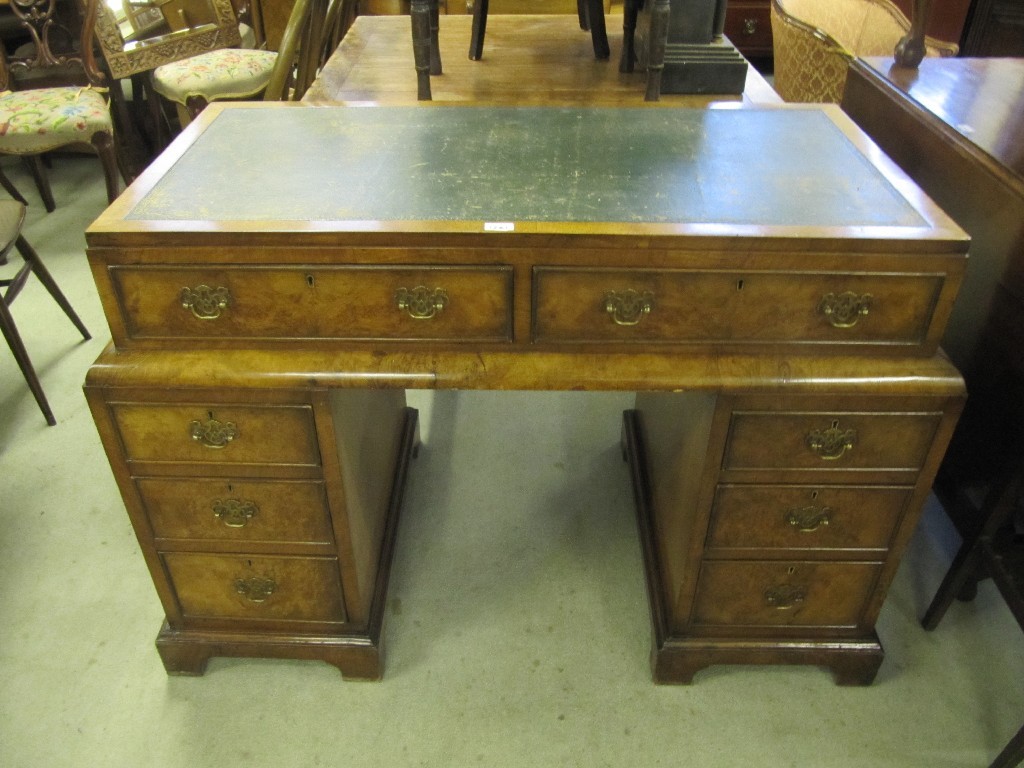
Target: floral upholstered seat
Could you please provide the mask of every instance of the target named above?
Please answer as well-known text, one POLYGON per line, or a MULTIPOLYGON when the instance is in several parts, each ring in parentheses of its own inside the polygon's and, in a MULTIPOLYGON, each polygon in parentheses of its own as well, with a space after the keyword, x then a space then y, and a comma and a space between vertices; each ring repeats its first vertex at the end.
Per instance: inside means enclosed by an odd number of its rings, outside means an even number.
POLYGON ((57 87, 0 93, 0 138, 4 154, 37 154, 75 143, 90 143, 95 134, 101 132, 112 133, 112 123, 106 100, 100 92, 90 88, 57 87))
POLYGON ((170 101, 189 107, 191 113, 193 103, 198 106, 197 112, 206 103, 219 100, 251 98, 261 94, 269 82, 278 54, 272 51, 245 49, 221 49, 204 53, 182 60, 162 65, 153 71, 153 87, 156 92, 170 101))

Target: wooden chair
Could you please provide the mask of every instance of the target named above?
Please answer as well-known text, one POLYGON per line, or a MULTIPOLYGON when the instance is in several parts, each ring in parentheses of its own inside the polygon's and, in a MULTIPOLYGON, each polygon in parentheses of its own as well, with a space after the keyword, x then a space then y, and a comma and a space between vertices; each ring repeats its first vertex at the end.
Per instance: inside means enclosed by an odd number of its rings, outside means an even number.
MULTIPOLYGON (((844 90, 848 65, 855 57, 874 56, 892 56, 901 40, 911 30, 911 23, 896 6, 887 0, 772 0, 771 11, 774 57, 774 88, 787 102, 840 102, 844 90)), ((925 38, 925 54, 931 56, 955 56, 959 48, 956 44, 925 38)))
MULTIPOLYGON (((127 178, 133 178, 168 141, 169 129, 158 97, 153 90, 150 78, 152 70, 161 65, 214 50, 241 44, 241 33, 231 0, 206 0, 207 14, 193 20, 192 25, 171 31, 170 25, 164 17, 163 32, 136 37, 133 32, 125 33, 112 9, 101 0, 96 7, 95 40, 108 73, 112 107, 117 129, 117 147, 127 178), (122 85, 123 80, 131 80, 132 102, 127 102, 122 85)), ((180 22, 186 17, 169 12, 170 17, 180 22)))
POLYGON ((38 255, 21 234, 26 208, 21 202, 12 201, 0 201, 0 264, 5 264, 12 247, 20 254, 24 262, 13 278, 0 280, 0 286, 6 289, 0 301, 0 328, 49 426, 55 425, 56 421, 17 329, 9 308, 26 282, 30 273, 35 275, 87 341, 91 336, 43 264, 38 255))
MULTIPOLYGON (((1024 513, 1024 459, 1019 458, 1002 473, 999 480, 988 489, 976 514, 983 522, 980 532, 964 541, 922 620, 924 629, 934 630, 955 598, 970 599, 976 594, 977 580, 988 577, 992 579, 1020 627, 1024 631, 1024 540, 1015 532, 1014 517, 1024 513)), ((993 762, 989 768, 1010 768, 1024 762, 1024 727, 1022 727, 993 762)))
POLYGON ((349 14, 355 0, 296 0, 278 51, 235 49, 218 50, 163 65, 153 70, 153 88, 160 96, 185 108, 192 119, 210 102, 224 100, 247 100, 257 98, 268 101, 301 99, 343 34, 342 24, 349 14))
MULTIPOLYGON (((605 22, 603 0, 577 0, 577 12, 582 30, 591 32, 594 53, 597 59, 608 59, 610 54, 605 22)), ((473 20, 469 55, 470 59, 476 61, 482 58, 487 19, 489 0, 475 0, 473 10, 473 20)))
POLYGON ((119 169, 113 141, 113 127, 105 93, 100 87, 106 81, 94 58, 92 42, 96 0, 88 0, 81 26, 81 35, 76 37, 55 16, 56 4, 51 0, 19 0, 8 7, 32 40, 24 54, 18 53, 9 56, 0 48, 0 152, 29 159, 47 212, 55 209, 55 201, 40 158, 44 153, 63 148, 86 148, 98 154, 104 170, 108 200, 112 202, 119 192, 119 169))

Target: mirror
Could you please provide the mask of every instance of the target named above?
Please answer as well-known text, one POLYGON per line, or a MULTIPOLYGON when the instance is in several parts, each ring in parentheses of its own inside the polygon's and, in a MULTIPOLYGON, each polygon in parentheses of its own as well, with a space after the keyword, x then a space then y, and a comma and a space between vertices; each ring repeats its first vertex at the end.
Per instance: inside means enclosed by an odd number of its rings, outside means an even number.
POLYGON ((166 63, 220 48, 237 46, 241 39, 232 0, 101 0, 97 4, 96 37, 113 79, 123 79, 137 73, 147 71, 166 63))

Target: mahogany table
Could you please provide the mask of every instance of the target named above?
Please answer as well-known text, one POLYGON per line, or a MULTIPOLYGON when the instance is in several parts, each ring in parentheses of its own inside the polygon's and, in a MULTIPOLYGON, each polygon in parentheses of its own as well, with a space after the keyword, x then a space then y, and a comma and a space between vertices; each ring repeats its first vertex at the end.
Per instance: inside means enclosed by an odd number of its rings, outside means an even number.
MULTIPOLYGON (((615 62, 594 59, 590 35, 580 31, 577 16, 498 15, 489 17, 487 31, 487 55, 482 61, 470 61, 464 53, 471 34, 472 16, 446 15, 439 29, 439 46, 444 62, 444 74, 431 79, 433 101, 497 104, 577 104, 662 107, 703 106, 713 103, 744 105, 781 103, 781 99, 754 67, 749 67, 743 95, 701 95, 662 94, 659 102, 643 102, 644 73, 620 73, 615 62)), ((307 102, 353 102, 383 104, 414 104, 417 100, 416 80, 412 78, 413 56, 409 41, 409 20, 399 16, 360 16, 303 100, 307 102)), ((610 27, 607 34, 613 51, 622 48, 622 30, 610 27)))
POLYGON ((885 59, 870 59, 853 64, 842 107, 921 187, 971 235, 970 263, 962 291, 941 344, 964 374, 971 397, 939 478, 938 489, 958 528, 970 538, 983 526, 973 500, 989 486, 1005 484, 1005 474, 1019 466, 1022 453, 1019 435, 1024 426, 1024 140, 1024 59, 925 59, 917 70, 898 68, 885 59))

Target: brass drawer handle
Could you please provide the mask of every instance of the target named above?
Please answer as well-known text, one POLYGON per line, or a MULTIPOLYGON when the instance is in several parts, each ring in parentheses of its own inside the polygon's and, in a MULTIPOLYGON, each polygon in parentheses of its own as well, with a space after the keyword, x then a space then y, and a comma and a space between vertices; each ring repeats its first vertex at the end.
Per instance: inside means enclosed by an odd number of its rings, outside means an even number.
POLYGON ((227 309, 231 302, 231 297, 227 288, 223 287, 212 288, 204 284, 193 288, 186 287, 181 289, 180 296, 182 307, 190 310, 195 317, 202 320, 211 320, 219 318, 223 310, 227 309))
POLYGON ((778 610, 788 610, 797 607, 805 601, 807 594, 807 590, 803 587, 792 585, 783 584, 767 588, 764 592, 764 598, 767 606, 778 610))
POLYGON ((755 34, 758 28, 758 20, 755 18, 745 18, 743 22, 742 31, 744 35, 751 35, 755 34))
POLYGON ((803 508, 790 508, 785 515, 785 522, 799 531, 807 533, 815 531, 830 524, 833 509, 827 507, 808 506, 803 508))
POLYGON ((806 435, 806 443, 810 450, 824 460, 829 461, 836 460, 855 447, 857 439, 857 431, 853 429, 841 429, 838 420, 834 420, 829 428, 822 430, 813 430, 806 435))
POLYGON ((192 439, 211 449, 220 449, 225 447, 239 435, 239 430, 233 422, 221 422, 213 418, 212 413, 206 421, 193 420, 189 425, 189 433, 192 439))
POLYGON ((260 604, 266 602, 277 589, 278 583, 270 576, 252 576, 245 578, 236 578, 234 584, 236 593, 242 596, 251 603, 260 604))
POLYGON ((237 499, 222 500, 218 499, 213 501, 212 506, 213 515, 227 527, 234 528, 243 528, 259 511, 258 506, 252 501, 237 499))
POLYGON ((633 326, 638 325, 643 317, 652 311, 654 304, 654 297, 652 292, 648 291, 640 292, 630 289, 621 292, 612 290, 606 292, 604 296, 604 305, 606 313, 610 316, 613 322, 621 326, 633 326))
POLYGON ((850 328, 856 325, 860 318, 869 314, 870 308, 874 297, 870 294, 858 294, 850 291, 839 294, 829 293, 823 296, 818 307, 818 311, 823 314, 830 324, 836 328, 850 328))
POLYGON ((395 295, 398 310, 405 310, 412 319, 431 319, 444 310, 448 303, 447 292, 440 288, 429 289, 424 286, 418 286, 410 290, 403 287, 398 289, 395 295))

